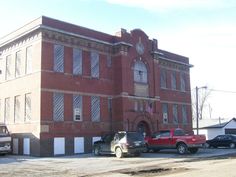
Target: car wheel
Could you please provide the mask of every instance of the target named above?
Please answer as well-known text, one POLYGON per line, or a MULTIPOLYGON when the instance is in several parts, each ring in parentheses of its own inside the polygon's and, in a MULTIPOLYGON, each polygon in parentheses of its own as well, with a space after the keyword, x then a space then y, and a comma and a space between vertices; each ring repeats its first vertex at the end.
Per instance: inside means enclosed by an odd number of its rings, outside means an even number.
POLYGON ((197 153, 198 149, 199 148, 189 148, 189 152, 192 154, 193 154, 197 153))
POLYGON ((210 148, 210 145, 207 143, 205 143, 204 146, 204 148, 210 148))
POLYGON ((100 147, 99 146, 95 146, 94 149, 94 154, 95 156, 99 156, 100 154, 100 147))
POLYGON ((187 146, 183 143, 182 143, 178 145, 177 148, 178 153, 181 154, 181 155, 186 153, 187 151, 187 146))
POLYGON ((234 143, 230 143, 229 146, 231 148, 235 148, 235 144, 234 143))
POLYGON ((117 147, 115 151, 115 154, 117 158, 122 158, 123 157, 123 153, 121 149, 122 148, 117 147))

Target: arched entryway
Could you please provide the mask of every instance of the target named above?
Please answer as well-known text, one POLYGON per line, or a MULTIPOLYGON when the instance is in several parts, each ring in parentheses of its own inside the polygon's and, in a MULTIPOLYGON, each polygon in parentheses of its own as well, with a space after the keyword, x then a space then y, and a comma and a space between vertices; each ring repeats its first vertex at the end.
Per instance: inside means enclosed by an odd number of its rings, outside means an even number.
POLYGON ((143 121, 140 121, 137 125, 137 132, 139 132, 143 134, 144 135, 150 135, 150 128, 147 122, 143 121))

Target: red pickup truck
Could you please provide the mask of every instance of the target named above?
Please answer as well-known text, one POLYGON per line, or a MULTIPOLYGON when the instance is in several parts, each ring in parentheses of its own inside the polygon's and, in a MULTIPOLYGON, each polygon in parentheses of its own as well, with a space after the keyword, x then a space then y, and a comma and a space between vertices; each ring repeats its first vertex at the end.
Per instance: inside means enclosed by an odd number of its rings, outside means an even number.
POLYGON ((184 132, 184 130, 178 128, 178 129, 163 130, 157 133, 155 133, 150 137, 145 137, 146 146, 147 152, 151 150, 156 152, 162 149, 177 149, 178 153, 180 154, 184 154, 188 151, 193 154, 197 152, 200 147, 202 147, 205 143, 206 139, 205 135, 189 135, 184 132))

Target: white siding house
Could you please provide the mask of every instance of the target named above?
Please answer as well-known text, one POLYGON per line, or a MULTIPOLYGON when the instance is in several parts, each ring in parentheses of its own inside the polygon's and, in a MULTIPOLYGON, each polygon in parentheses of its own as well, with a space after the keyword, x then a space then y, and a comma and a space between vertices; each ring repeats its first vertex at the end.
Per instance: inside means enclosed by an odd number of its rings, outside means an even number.
POLYGON ((210 139, 211 139, 217 136, 217 135, 228 134, 236 134, 236 118, 231 119, 230 121, 219 124, 209 126, 201 128, 199 128, 199 134, 205 134, 207 140, 210 139))

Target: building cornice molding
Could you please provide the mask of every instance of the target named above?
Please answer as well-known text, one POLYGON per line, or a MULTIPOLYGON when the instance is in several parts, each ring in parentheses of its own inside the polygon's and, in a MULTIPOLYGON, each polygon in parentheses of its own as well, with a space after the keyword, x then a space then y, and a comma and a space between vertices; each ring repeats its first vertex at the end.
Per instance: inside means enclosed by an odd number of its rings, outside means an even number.
POLYGON ((183 62, 174 60, 163 56, 162 57, 163 53, 155 51, 152 52, 151 52, 153 56, 153 58, 157 60, 161 60, 174 63, 181 65, 182 65, 186 66, 190 68, 194 66, 188 63, 183 62))
POLYGON ((77 45, 85 47, 94 49, 95 50, 102 51, 107 53, 116 54, 121 54, 126 55, 128 51, 129 48, 133 46, 132 44, 123 41, 119 42, 113 43, 108 42, 94 38, 78 34, 54 28, 41 24, 39 24, 16 35, 12 37, 11 35, 6 36, 0 40, 0 48, 1 48, 7 45, 11 45, 9 46, 15 45, 16 41, 17 41, 26 36, 30 36, 28 35, 35 32, 35 31, 39 31, 42 32, 43 39, 46 38, 46 39, 55 40, 59 42, 67 43, 71 43, 73 45, 77 45))

